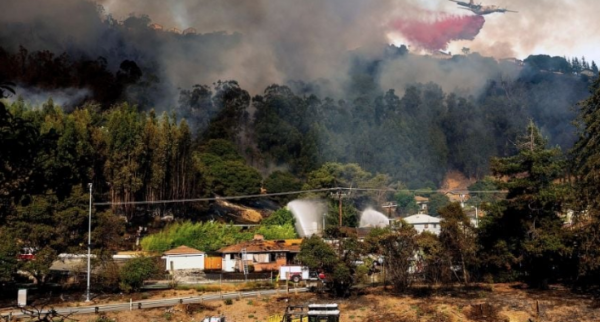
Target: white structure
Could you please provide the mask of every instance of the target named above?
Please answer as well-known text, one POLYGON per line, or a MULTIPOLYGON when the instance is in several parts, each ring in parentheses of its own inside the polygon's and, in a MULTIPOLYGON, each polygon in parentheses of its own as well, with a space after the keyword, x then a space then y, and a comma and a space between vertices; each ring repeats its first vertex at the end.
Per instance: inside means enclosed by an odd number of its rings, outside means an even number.
POLYGON ((171 271, 171 272, 179 270, 204 270, 205 253, 199 250, 185 246, 181 246, 174 249, 164 252, 162 258, 165 259, 166 265, 167 270, 171 271))
POLYGON ((413 226, 419 234, 425 231, 438 235, 440 234, 441 230, 440 224, 441 220, 440 218, 433 217, 426 214, 415 214, 417 215, 410 216, 402 219, 407 223, 413 226))

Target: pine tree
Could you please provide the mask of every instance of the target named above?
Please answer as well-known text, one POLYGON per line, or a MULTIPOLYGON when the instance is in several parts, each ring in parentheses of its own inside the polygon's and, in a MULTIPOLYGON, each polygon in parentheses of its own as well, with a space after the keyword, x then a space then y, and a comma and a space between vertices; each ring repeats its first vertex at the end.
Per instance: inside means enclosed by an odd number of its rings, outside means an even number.
POLYGON ((597 65, 596 64, 594 60, 593 62, 592 60, 591 69, 596 77, 599 75, 599 70, 597 65))
POLYGON ((583 70, 590 69, 590 66, 589 66, 587 61, 586 61, 585 57, 582 57, 581 61, 581 65, 583 70))
POLYGON ((600 160, 597 156, 600 151, 600 146, 597 142, 600 138, 600 78, 598 78, 592 87, 592 95, 587 99, 579 103, 579 114, 577 122, 579 138, 571 152, 573 169, 576 179, 576 202, 579 206, 579 214, 576 218, 575 225, 579 238, 578 242, 579 276, 584 284, 591 279, 596 284, 600 283, 598 276, 600 270, 600 160))
POLYGON ((581 72, 582 70, 582 66, 578 58, 576 57, 574 57, 572 61, 573 70, 576 74, 581 72))
POLYGON ((523 267, 529 283, 538 287, 546 287, 549 281, 559 270, 561 256, 569 251, 562 235, 562 219, 557 215, 561 211, 564 191, 554 182, 563 176, 563 164, 559 148, 546 149, 547 141, 531 121, 526 132, 517 142, 518 153, 510 157, 492 159, 491 169, 498 178, 508 178, 508 181, 498 180, 499 187, 508 191, 507 199, 499 204, 490 214, 482 228, 481 241, 486 252, 483 256, 490 266, 497 265, 500 271, 514 272, 519 266, 523 267))

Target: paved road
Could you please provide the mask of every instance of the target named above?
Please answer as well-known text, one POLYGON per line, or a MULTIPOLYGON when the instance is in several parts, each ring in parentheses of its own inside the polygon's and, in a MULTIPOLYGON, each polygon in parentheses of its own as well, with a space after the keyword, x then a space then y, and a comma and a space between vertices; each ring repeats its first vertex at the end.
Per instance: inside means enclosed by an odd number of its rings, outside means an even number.
MULTIPOLYGON (((63 315, 74 314, 88 314, 104 312, 109 312, 166 307, 174 306, 178 304, 188 304, 229 299, 246 298, 251 298, 261 296, 270 296, 280 294, 286 294, 286 290, 282 289, 276 290, 265 290, 245 292, 235 292, 219 294, 215 294, 193 297, 185 297, 165 299, 155 300, 146 300, 104 305, 77 307, 54 308, 56 312, 63 315)), ((288 290, 291 293, 307 292, 309 288, 296 288, 288 290)), ((12 312, 12 318, 26 317, 21 311, 12 312)), ((3 314, 0 318, 9 316, 8 312, 3 314)))

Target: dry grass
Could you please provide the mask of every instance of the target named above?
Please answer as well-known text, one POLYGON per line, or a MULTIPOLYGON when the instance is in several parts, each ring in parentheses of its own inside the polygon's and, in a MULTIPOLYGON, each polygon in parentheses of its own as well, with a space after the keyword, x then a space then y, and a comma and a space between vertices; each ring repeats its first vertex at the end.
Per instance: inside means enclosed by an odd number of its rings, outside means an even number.
MULTIPOLYGON (((549 291, 535 291, 517 288, 512 285, 498 284, 491 288, 437 288, 427 297, 418 297, 390 293, 380 287, 367 290, 364 295, 357 296, 346 299, 332 299, 325 295, 305 294, 235 300, 228 306, 222 301, 199 304, 175 306, 171 308, 106 314, 107 318, 119 321, 143 322, 148 321, 201 321, 205 316, 224 314, 229 322, 254 321, 267 321, 268 317, 282 314, 287 306, 314 303, 339 303, 342 312, 341 321, 346 322, 376 321, 397 322, 517 322, 540 321, 549 322, 570 321, 585 322, 600 321, 600 311, 591 307, 597 305, 591 297, 585 298, 562 289, 556 289, 549 291), (537 313, 536 302, 540 304, 537 313)), ((83 322, 96 320, 93 315, 74 317, 83 322)), ((185 291, 177 291, 178 297, 185 291)), ((171 298, 172 290, 166 293, 171 298)), ((160 298, 161 294, 151 294, 160 298)), ((194 289, 185 292, 196 292, 194 289)))

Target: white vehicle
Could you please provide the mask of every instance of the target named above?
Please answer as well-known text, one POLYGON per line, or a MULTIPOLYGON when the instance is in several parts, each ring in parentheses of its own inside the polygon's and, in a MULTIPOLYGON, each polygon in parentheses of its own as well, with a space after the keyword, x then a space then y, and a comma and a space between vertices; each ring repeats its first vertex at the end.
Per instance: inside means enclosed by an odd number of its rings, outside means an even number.
POLYGON ((202 322, 225 322, 226 320, 224 316, 220 316, 222 317, 207 317, 202 320, 202 322))
POLYGON ((304 266, 281 266, 279 270, 279 280, 286 281, 292 281, 296 284, 302 280, 316 280, 323 279, 324 275, 318 273, 313 271, 310 271, 308 267, 304 266))

